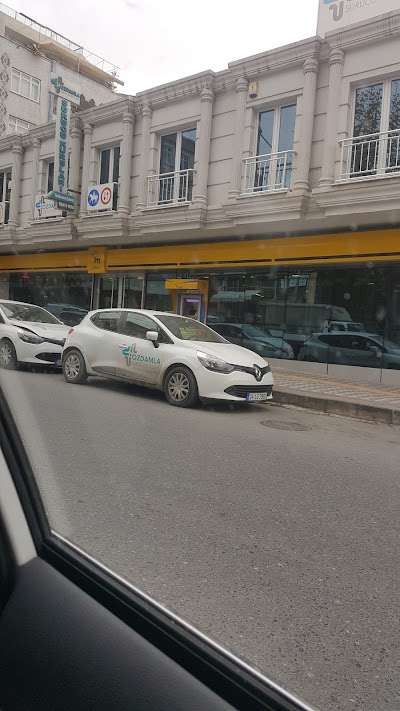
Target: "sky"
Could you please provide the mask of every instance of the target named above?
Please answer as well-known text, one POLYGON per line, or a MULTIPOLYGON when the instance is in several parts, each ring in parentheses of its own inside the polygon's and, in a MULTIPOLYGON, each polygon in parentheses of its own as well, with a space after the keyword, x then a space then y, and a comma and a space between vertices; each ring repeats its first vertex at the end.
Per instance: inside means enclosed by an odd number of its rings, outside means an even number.
POLYGON ((60 13, 54 0, 5 0, 6 4, 36 20, 119 67, 118 74, 126 85, 118 91, 132 94, 209 69, 216 71, 225 69, 229 62, 316 35, 318 0, 185 0, 69 0, 60 13))

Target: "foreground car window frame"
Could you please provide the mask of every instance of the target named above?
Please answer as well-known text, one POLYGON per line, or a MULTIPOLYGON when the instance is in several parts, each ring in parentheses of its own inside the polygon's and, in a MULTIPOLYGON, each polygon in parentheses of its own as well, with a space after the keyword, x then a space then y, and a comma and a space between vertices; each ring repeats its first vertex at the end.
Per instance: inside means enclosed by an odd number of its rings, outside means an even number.
POLYGON ((173 613, 50 528, 38 486, 20 436, 2 389, 0 387, 0 446, 19 497, 38 556, 136 632, 236 709, 247 711, 312 711, 311 707, 298 700, 262 674, 173 613))

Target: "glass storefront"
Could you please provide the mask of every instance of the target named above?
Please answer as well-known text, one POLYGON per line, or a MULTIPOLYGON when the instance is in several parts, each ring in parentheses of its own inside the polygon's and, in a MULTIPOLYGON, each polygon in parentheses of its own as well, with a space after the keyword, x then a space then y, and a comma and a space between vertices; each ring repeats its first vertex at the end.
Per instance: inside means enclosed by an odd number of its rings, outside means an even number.
POLYGON ((181 277, 207 279, 209 284, 208 324, 230 341, 242 345, 267 357, 340 365, 352 365, 376 368, 400 369, 400 265, 365 265, 301 268, 297 270, 249 269, 225 271, 189 271, 108 273, 94 278, 89 274, 44 273, 10 274, 10 298, 43 306, 67 324, 77 325, 90 308, 144 308, 169 312, 173 311, 172 294, 165 287, 165 280, 181 277))
POLYGON ((91 308, 93 276, 89 274, 73 273, 47 273, 11 274, 9 284, 9 298, 23 302, 35 304, 44 307, 65 323, 72 326, 76 325, 91 308))

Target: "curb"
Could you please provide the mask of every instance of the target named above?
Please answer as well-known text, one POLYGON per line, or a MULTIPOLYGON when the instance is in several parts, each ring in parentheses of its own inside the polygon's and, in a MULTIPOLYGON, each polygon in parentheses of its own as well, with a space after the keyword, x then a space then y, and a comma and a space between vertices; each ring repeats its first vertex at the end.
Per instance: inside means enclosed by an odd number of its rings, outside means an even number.
POLYGON ((338 399, 332 399, 326 397, 286 391, 274 388, 273 394, 275 403, 281 405, 290 405, 322 412, 326 414, 333 414, 360 420, 400 426, 400 410, 370 405, 338 399))

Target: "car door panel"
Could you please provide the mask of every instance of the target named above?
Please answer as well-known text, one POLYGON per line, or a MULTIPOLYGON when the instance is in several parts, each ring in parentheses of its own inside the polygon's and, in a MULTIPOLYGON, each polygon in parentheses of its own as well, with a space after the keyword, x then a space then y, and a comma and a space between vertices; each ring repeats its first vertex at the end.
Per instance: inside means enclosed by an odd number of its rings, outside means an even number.
POLYGON ((86 335, 85 330, 80 336, 84 346, 84 351, 88 366, 98 373, 106 375, 115 375, 116 367, 116 361, 115 354, 121 341, 121 336, 118 331, 121 317, 121 312, 114 311, 97 313, 93 320, 93 326, 90 327, 90 333, 86 335))
POLYGON ((129 312, 124 314, 120 329, 121 333, 119 346, 115 353, 116 363, 116 373, 122 377, 141 383, 152 385, 158 385, 160 378, 165 344, 158 344, 156 348, 153 342, 146 339, 146 332, 150 330, 159 330, 159 326, 149 316, 135 312, 129 312))
POLYGON ((181 709, 220 711, 232 711, 232 707, 138 634, 41 559, 36 558, 19 569, 14 587, 0 618, 0 706, 3 711, 78 711, 119 709, 117 711, 165 711, 181 709))

